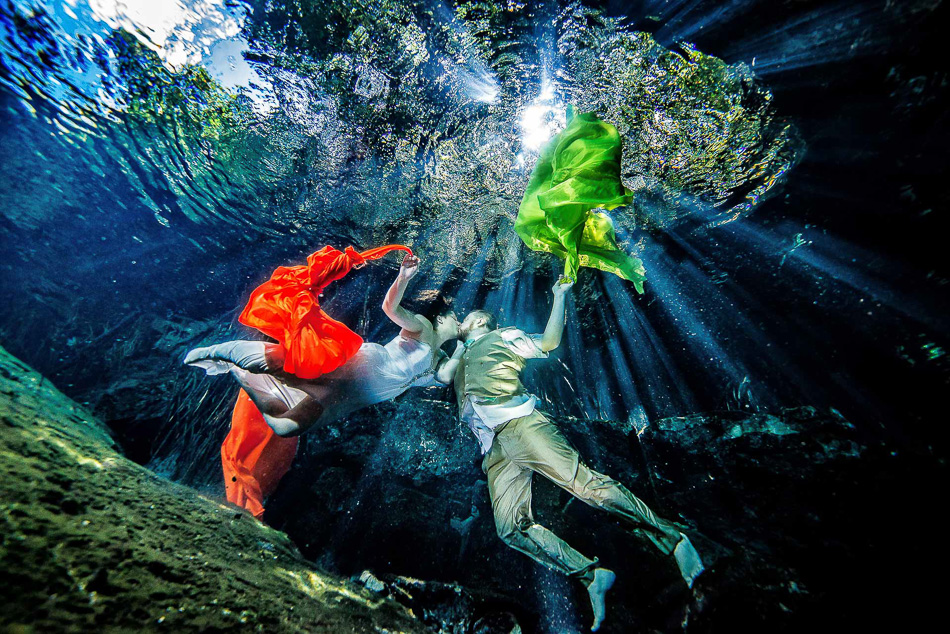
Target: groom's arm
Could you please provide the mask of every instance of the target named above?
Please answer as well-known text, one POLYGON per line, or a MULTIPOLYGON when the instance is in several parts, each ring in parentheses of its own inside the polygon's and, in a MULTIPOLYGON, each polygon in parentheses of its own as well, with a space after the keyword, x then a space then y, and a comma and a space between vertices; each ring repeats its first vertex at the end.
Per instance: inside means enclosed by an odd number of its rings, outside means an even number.
POLYGON ((540 343, 542 351, 549 352, 557 348, 560 344, 565 324, 566 304, 566 295, 573 285, 574 281, 560 281, 553 287, 554 301, 553 307, 540 343))

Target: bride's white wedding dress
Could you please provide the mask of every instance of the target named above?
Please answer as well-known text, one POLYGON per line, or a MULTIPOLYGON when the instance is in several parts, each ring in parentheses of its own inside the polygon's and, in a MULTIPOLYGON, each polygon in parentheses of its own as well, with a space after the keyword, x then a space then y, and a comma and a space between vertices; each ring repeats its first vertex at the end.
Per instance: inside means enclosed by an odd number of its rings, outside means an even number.
POLYGON ((276 376, 266 371, 265 349, 276 344, 253 341, 232 342, 194 350, 186 358, 186 363, 204 368, 209 374, 232 373, 245 390, 253 390, 259 399, 280 401, 289 411, 309 395, 323 407, 320 423, 336 421, 359 409, 395 398, 411 387, 424 387, 436 384, 435 375, 440 359, 446 356, 441 350, 434 359, 431 347, 422 341, 399 335, 386 344, 363 343, 357 353, 338 369, 315 379, 298 379, 292 376, 276 376))

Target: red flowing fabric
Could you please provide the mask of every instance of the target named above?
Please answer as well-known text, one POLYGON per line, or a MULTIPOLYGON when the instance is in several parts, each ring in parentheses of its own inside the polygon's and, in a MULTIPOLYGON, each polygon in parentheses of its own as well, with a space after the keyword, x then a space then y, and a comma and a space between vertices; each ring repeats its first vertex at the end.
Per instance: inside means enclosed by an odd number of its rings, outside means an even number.
MULTIPOLYGON (((362 338, 343 324, 333 319, 320 308, 318 298, 323 288, 346 275, 353 268, 358 268, 395 250, 402 250, 412 255, 411 249, 401 245, 389 245, 361 252, 349 247, 343 252, 328 246, 310 255, 306 265, 277 268, 269 280, 254 290, 239 319, 241 323, 254 328, 275 339, 284 347, 284 371, 305 379, 316 378, 341 366, 358 351, 363 342, 362 338)), ((222 464, 228 501, 246 509, 259 519, 264 514, 263 500, 275 490, 280 480, 289 471, 299 440, 276 435, 243 389, 233 410, 231 428, 221 448, 222 464)))
POLYGON ((319 306, 318 298, 321 290, 332 282, 341 279, 354 267, 360 268, 368 261, 377 259, 394 250, 403 250, 412 255, 410 248, 400 245, 388 245, 360 253, 349 247, 343 252, 328 246, 310 255, 306 265, 277 268, 268 281, 256 288, 239 318, 241 323, 257 329, 281 343, 285 350, 284 371, 303 379, 313 379, 338 368, 355 353, 363 343, 363 339, 343 324, 331 318, 319 306))
POLYGON ((233 411, 231 428, 221 447, 221 456, 227 500, 246 509, 260 520, 264 511, 263 500, 275 490, 280 480, 289 470, 296 452, 298 441, 296 437, 288 438, 277 436, 265 421, 263 416, 245 391, 241 390, 233 411))

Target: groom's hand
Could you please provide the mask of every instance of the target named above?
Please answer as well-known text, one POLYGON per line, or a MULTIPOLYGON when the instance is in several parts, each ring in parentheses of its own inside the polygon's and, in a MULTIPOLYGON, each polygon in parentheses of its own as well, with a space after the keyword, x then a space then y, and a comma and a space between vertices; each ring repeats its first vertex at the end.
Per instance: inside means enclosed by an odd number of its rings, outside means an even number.
POLYGON ((407 280, 412 279, 418 272, 418 268, 420 263, 420 259, 414 255, 408 254, 404 259, 401 267, 399 273, 400 278, 407 280))
POLYGON ((554 286, 552 290, 555 297, 564 296, 573 286, 575 282, 572 279, 562 276, 554 286))

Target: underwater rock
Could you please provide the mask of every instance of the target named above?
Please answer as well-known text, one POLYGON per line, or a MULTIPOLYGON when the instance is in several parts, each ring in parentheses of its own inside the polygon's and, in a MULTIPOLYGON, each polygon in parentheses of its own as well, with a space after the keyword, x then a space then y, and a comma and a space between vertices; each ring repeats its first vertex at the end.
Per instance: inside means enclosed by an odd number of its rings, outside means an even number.
MULTIPOLYGON (((918 482, 941 478, 942 465, 868 441, 836 411, 802 407, 766 413, 722 412, 657 420, 640 430, 618 422, 553 418, 591 466, 622 481, 658 513, 683 525, 708 566, 691 595, 682 584, 673 565, 601 512, 586 506, 541 478, 534 478, 535 519, 618 573, 605 632, 666 631, 801 631, 810 626, 870 623, 887 615, 865 611, 870 599, 887 590, 912 605, 928 595, 918 581, 895 590, 887 575, 900 574, 909 579, 913 562, 892 546, 893 538, 880 520, 880 500, 908 496, 921 502, 918 482)), ((588 618, 586 598, 580 586, 540 567, 502 543, 496 535, 476 441, 457 420, 451 403, 411 396, 354 414, 345 424, 308 435, 294 467, 268 505, 266 520, 286 531, 308 557, 341 574, 359 576, 367 570, 398 600, 390 574, 435 581, 418 582, 413 613, 427 615, 427 623, 476 622, 483 614, 470 597, 476 592, 505 598, 523 612, 496 602, 491 614, 513 613, 523 631, 581 632, 588 618), (459 593, 458 602, 445 601, 446 585, 459 593)))
MULTIPOLYGON (((344 424, 307 434, 294 468, 268 503, 265 519, 284 533, 264 526, 244 513, 161 478, 121 456, 106 428, 26 366, 0 351, 2 501, 6 526, 0 553, 5 576, 0 597, 8 604, 3 623, 56 630, 110 626, 127 629, 172 626, 179 630, 261 626, 266 631, 308 631, 317 623, 327 631, 371 631, 375 628, 448 632, 581 632, 589 616, 583 589, 505 546, 496 536, 476 442, 457 420, 448 394, 433 389, 356 413, 344 424), (337 579, 362 576, 363 591, 337 579), (304 559, 317 560, 325 574, 304 559)), ((842 627, 919 618, 937 590, 912 572, 926 554, 926 543, 909 539, 896 548, 892 522, 882 521, 883 514, 923 508, 932 500, 927 484, 946 481, 945 465, 928 456, 869 441, 838 412, 804 407, 768 412, 729 411, 661 419, 639 428, 620 422, 554 418, 591 466, 620 480, 660 514, 685 526, 708 568, 688 593, 670 562, 601 513, 536 477, 534 499, 536 519, 619 574, 604 632, 657 631, 796 631, 819 626, 842 627)), ((939 568, 946 556, 929 554, 939 568)))
POLYGON ((436 631, 448 633, 462 632, 476 634, 521 634, 524 625, 533 621, 528 611, 510 598, 499 594, 462 587, 458 584, 428 581, 395 575, 382 575, 382 580, 368 571, 364 571, 358 580, 368 589, 379 595, 388 596, 412 610, 419 619, 436 631))
POLYGON ((164 480, 120 455, 107 429, 87 412, 51 386, 49 382, 0 348, 0 494, 3 526, 0 559, 2 568, 0 629, 7 631, 155 631, 382 632, 425 632, 403 607, 323 572, 304 560, 287 536, 260 523, 244 512, 199 495, 192 489, 164 480))
POLYGON ((119 332, 113 336, 101 336, 77 345, 65 362, 49 364, 55 369, 48 377, 107 426, 126 457, 162 475, 204 490, 221 479, 217 462, 221 438, 226 432, 237 391, 226 381, 207 382, 202 375, 181 364, 185 352, 200 345, 233 338, 233 325, 215 320, 197 320, 176 316, 166 318, 135 312, 106 333, 119 332), (206 421, 199 429, 182 421, 206 421), (76 376, 76 368, 83 368, 82 376, 76 376))
MULTIPOLYGON (((2 501, 6 526, 2 543, 4 623, 56 630, 97 627, 203 629, 259 626, 264 631, 350 631, 527 632, 581 632, 589 617, 583 589, 505 546, 496 536, 476 442, 457 420, 448 393, 430 390, 356 413, 344 424, 307 434, 293 469, 268 504, 265 519, 284 533, 258 523, 244 513, 161 478, 121 457, 108 430, 25 365, 0 351, 2 501), (365 590, 337 580, 348 575, 365 590), (318 560, 325 574, 304 559, 318 560)), ((945 481, 945 465, 917 453, 897 451, 868 440, 838 412, 802 407, 770 412, 720 412, 661 419, 639 428, 620 422, 554 418, 592 467, 619 479, 660 514, 683 525, 704 558, 708 570, 688 593, 670 562, 604 515, 536 477, 534 499, 536 519, 619 574, 604 632, 657 631, 796 631, 819 626, 859 626, 898 617, 885 606, 902 605, 904 622, 911 622, 936 591, 912 573, 926 546, 910 540, 895 549, 892 524, 880 520, 887 507, 924 508, 931 495, 923 484, 945 481)))

